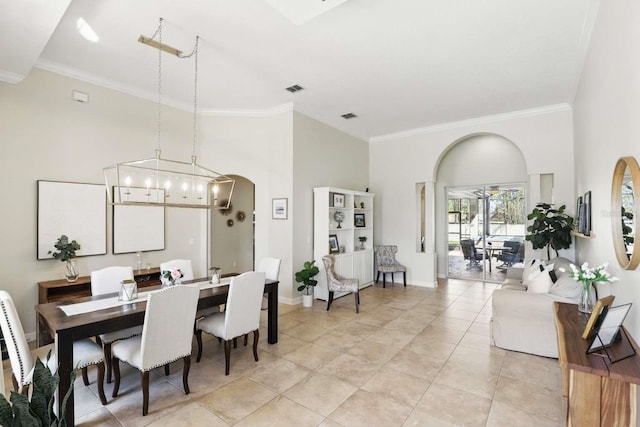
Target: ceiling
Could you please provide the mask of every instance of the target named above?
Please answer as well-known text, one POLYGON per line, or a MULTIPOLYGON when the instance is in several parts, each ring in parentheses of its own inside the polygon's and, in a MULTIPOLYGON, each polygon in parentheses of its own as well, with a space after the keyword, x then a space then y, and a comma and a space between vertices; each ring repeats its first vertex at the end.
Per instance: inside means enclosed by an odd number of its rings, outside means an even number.
MULTIPOLYGON (((163 42, 188 53, 192 50, 196 34, 200 36, 198 98, 199 111, 204 114, 265 115, 291 108, 362 139, 458 121, 573 102, 597 9, 598 0, 263 0, 191 0, 187 2, 161 0, 0 0, 0 46, 0 80, 17 84, 35 66, 157 101, 158 51, 136 41, 140 35, 153 36, 160 16, 164 19, 163 42), (76 21, 82 16, 101 39, 96 43, 85 40, 76 29, 76 21), (284 89, 297 83, 305 90, 292 94, 284 89), (359 117, 345 121, 340 115, 354 113, 359 117)), ((193 103, 193 62, 163 54, 163 102, 191 111, 193 103)))

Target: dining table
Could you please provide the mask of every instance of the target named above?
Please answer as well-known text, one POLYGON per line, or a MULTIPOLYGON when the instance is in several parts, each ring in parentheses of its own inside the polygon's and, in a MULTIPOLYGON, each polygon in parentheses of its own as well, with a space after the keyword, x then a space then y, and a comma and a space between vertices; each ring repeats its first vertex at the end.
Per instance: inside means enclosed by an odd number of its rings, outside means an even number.
MULTIPOLYGON (((117 293, 64 300, 35 305, 36 319, 55 339, 58 362, 59 383, 58 388, 58 408, 62 410, 62 398, 72 386, 71 381, 71 374, 74 369, 73 362, 73 341, 94 337, 100 334, 117 331, 134 326, 143 325, 145 314, 147 293, 161 288, 157 286, 144 288, 144 292, 140 292, 137 299, 130 301, 119 301, 117 293)), ((223 279, 217 284, 210 284, 209 279, 197 279, 183 282, 183 284, 198 284, 200 288, 198 310, 216 306, 226 303, 231 278, 223 279)), ((267 340, 269 344, 276 344, 278 340, 278 281, 266 279, 264 289, 267 296, 267 340)), ((67 426, 74 426, 74 406, 73 389, 64 412, 67 426)))

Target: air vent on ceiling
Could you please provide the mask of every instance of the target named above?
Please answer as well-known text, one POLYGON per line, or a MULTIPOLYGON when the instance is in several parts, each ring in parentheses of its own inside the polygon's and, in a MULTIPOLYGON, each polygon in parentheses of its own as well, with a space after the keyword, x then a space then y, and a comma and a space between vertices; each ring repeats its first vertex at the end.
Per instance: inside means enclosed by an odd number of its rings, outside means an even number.
POLYGON ((286 90, 292 93, 293 93, 304 90, 304 88, 299 85, 296 84, 286 88, 286 90))
POLYGON ((348 113, 341 115, 341 117, 347 120, 352 119, 358 117, 358 116, 353 113, 348 113))

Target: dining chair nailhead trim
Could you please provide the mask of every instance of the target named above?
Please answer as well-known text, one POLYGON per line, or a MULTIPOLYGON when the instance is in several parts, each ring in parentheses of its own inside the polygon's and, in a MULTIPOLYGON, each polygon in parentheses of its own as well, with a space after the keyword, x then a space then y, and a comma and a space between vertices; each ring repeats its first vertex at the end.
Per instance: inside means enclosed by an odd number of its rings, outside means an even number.
MULTIPOLYGON (((12 343, 16 343, 15 333, 14 332, 10 321, 8 316, 6 307, 3 301, 0 301, 0 305, 1 307, 11 335, 12 343)), ((25 381, 24 366, 22 358, 20 352, 16 351, 19 363, 20 369, 20 386, 24 385, 25 381)))

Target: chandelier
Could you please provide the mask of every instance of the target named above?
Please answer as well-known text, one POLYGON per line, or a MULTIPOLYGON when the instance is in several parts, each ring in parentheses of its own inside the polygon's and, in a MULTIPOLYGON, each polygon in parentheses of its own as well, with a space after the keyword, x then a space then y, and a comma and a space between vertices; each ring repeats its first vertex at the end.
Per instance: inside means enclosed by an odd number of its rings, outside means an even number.
POLYGON ((157 147, 153 158, 124 162, 104 168, 105 183, 111 204, 116 205, 138 205, 195 208, 208 208, 228 209, 235 184, 233 179, 197 164, 195 152, 197 108, 198 58, 199 37, 197 35, 193 50, 189 55, 183 55, 181 51, 162 43, 162 18, 160 18, 158 28, 153 36, 149 38, 141 35, 137 41, 158 49, 158 112, 157 147), (162 51, 183 59, 194 58, 194 65, 193 142, 190 162, 165 159, 161 155, 162 91, 162 51))

